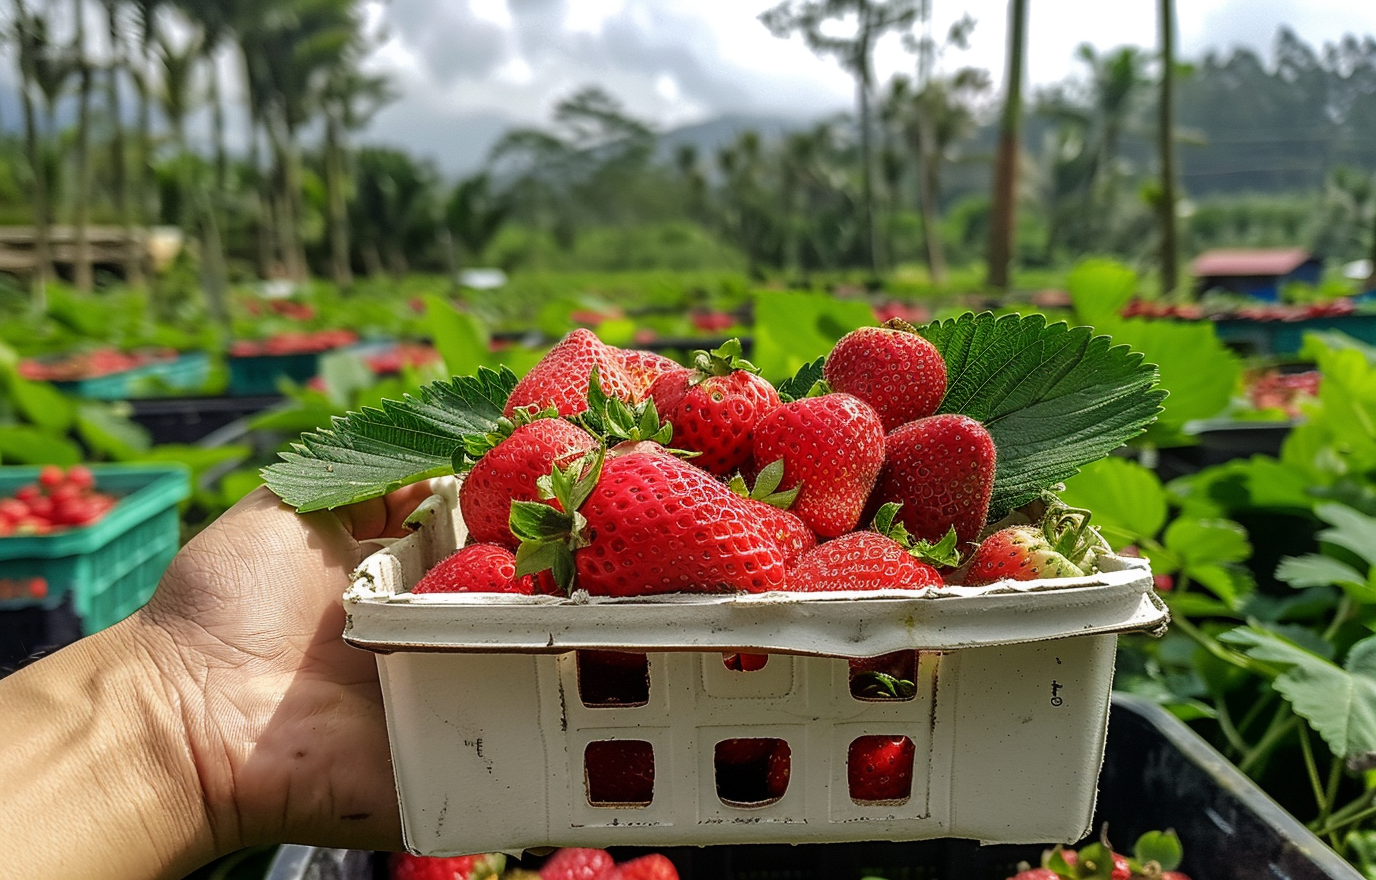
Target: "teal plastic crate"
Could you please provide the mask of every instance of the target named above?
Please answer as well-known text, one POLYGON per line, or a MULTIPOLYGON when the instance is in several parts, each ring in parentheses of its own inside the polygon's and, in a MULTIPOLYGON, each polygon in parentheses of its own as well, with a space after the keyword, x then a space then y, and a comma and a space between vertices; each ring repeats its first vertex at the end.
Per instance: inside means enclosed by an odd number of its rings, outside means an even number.
POLYGON ((190 391, 202 389, 209 380, 210 364, 208 355, 202 351, 182 354, 174 359, 152 362, 129 370, 78 380, 54 382, 55 386, 67 393, 86 399, 113 400, 125 400, 154 396, 161 391, 190 391))
POLYGON ((278 394, 280 383, 285 379, 299 384, 304 383, 317 375, 322 353, 310 352, 291 354, 269 355, 232 356, 228 359, 229 375, 229 392, 236 396, 278 394))
MULTIPOLYGON (((119 622, 148 601, 165 569, 180 547, 180 522, 178 504, 190 494, 189 470, 179 465, 110 465, 91 465, 97 490, 117 496, 120 500, 98 523, 42 536, 15 536, 0 538, 0 579, 21 583, 40 576, 48 583, 44 597, 0 599, 0 611, 32 606, 57 607, 70 593, 73 607, 82 620, 83 630, 87 635, 119 622)), ((38 467, 0 467, 0 495, 11 496, 16 489, 37 479, 38 467)))

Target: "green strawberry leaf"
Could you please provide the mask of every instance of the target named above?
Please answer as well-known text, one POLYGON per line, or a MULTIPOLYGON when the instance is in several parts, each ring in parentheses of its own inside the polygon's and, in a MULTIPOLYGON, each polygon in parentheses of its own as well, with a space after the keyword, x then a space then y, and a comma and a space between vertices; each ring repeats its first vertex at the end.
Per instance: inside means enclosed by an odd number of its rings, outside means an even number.
POLYGON ((468 463, 463 449, 466 436, 494 432, 506 401, 517 381, 515 374, 503 367, 499 372, 480 367, 478 375, 431 383, 420 390, 417 396, 404 395, 401 401, 383 400, 380 405, 331 419, 331 427, 303 434, 291 451, 280 453, 281 461, 263 468, 262 477, 270 489, 300 512, 333 508, 376 497, 423 479, 454 473, 468 463))
POLYGON ((1297 714, 1306 720, 1323 738, 1335 755, 1341 756, 1353 771, 1376 769, 1376 637, 1369 637, 1352 645, 1342 667, 1278 635, 1256 627, 1233 629, 1221 635, 1221 640, 1242 650, 1248 657, 1274 667, 1277 671, 1273 686, 1297 714))
POLYGON ((965 414, 982 422, 993 437, 998 456, 990 515, 991 521, 1040 496, 1044 491, 1075 475, 1085 464, 1098 460, 1145 431, 1161 412, 1165 391, 1158 389, 1158 370, 1139 355, 1084 326, 1072 328, 1064 323, 1048 325, 1042 315, 965 314, 959 318, 936 322, 921 329, 921 334, 936 346, 947 364, 948 388, 939 412, 965 414))
POLYGON ((855 675, 851 682, 852 693, 865 697, 887 699, 910 699, 915 693, 915 685, 911 680, 898 678, 883 672, 867 671, 855 675))
POLYGON ((1157 862, 1161 871, 1173 871, 1180 865, 1183 855, 1183 849, 1180 839, 1174 830, 1168 829, 1164 831, 1148 831, 1138 838, 1134 846, 1134 857, 1139 863, 1157 862))
POLYGON ((818 382, 823 381, 823 368, 825 361, 825 357, 821 357, 802 366, 794 376, 779 384, 777 390, 783 402, 790 402, 808 397, 810 392, 818 382))

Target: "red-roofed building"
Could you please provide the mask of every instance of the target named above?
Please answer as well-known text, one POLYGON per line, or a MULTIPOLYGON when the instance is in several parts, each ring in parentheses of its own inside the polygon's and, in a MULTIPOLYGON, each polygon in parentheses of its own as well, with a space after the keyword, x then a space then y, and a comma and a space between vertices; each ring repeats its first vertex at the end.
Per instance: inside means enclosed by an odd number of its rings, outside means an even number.
POLYGON ((1287 283, 1296 282, 1317 285, 1321 280, 1322 266, 1319 260, 1303 248, 1274 248, 1270 249, 1220 249, 1207 251, 1199 255, 1191 264, 1191 272, 1195 280, 1196 290, 1202 292, 1212 289, 1220 289, 1265 300, 1279 300, 1282 287, 1287 283))

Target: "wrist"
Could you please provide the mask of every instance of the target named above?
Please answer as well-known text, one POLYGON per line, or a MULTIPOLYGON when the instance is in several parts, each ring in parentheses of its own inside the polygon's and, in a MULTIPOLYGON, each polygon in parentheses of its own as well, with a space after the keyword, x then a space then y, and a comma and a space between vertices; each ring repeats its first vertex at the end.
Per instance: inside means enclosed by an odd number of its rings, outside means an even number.
POLYGON ((31 869, 19 875, 57 878, 99 876, 111 878, 180 877, 232 846, 218 847, 180 711, 159 670, 167 663, 166 649, 134 620, 82 640, 0 682, 0 703, 7 707, 0 721, 0 776, 7 790, 0 802, 0 835, 8 864, 31 869))

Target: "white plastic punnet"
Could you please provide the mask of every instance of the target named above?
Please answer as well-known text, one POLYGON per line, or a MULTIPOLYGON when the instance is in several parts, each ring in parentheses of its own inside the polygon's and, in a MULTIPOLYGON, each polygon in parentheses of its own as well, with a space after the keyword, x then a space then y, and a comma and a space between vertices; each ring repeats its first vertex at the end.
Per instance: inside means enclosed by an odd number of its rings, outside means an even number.
POLYGON ((412 519, 416 532, 364 560, 345 599, 347 642, 377 652, 406 846, 418 854, 448 855, 554 846, 652 846, 965 838, 1004 843, 1074 842, 1090 831, 1105 739, 1118 633, 1162 630, 1169 618, 1144 560, 1106 556, 1095 576, 974 588, 611 599, 408 593, 427 570, 463 544, 467 533, 457 513, 457 481, 445 479, 412 519), (789 745, 791 773, 782 797, 744 805, 717 794, 715 744, 733 738, 781 739, 789 745), (859 802, 851 798, 846 761, 851 742, 866 735, 907 736, 916 747, 911 794, 901 801, 859 802), (633 806, 593 802, 589 795, 584 753, 590 743, 618 740, 648 743, 653 755, 653 793, 648 803, 633 806), (586 705, 577 675, 580 649, 645 652, 649 686, 640 705, 586 705), (849 660, 915 650, 915 694, 909 699, 871 700, 851 695, 849 660), (732 671, 721 655, 735 650, 770 655, 762 670, 732 671))

